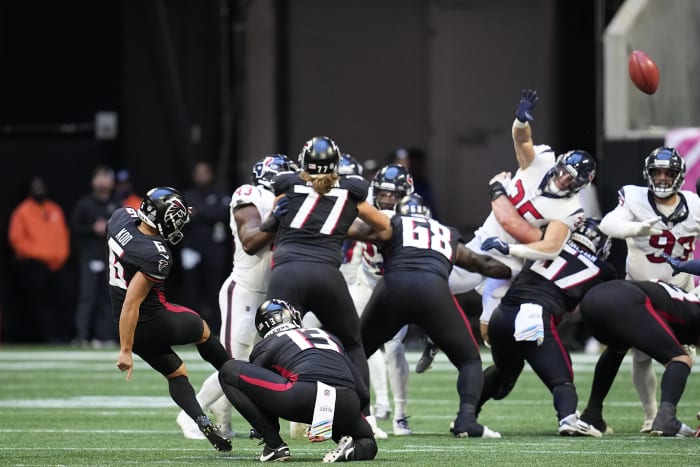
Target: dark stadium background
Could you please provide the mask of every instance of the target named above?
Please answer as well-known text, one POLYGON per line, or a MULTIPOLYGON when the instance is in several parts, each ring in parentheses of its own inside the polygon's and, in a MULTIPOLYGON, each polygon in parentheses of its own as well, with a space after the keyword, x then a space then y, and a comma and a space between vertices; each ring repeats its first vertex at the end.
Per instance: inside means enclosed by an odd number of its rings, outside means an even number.
MULTIPOLYGON (((442 222, 458 226, 468 238, 489 211, 485 183, 494 172, 515 167, 509 131, 521 87, 536 87, 542 96, 533 124, 536 142, 548 142, 558 151, 581 147, 595 154, 601 166, 597 183, 604 211, 613 206, 618 185, 640 182, 639 158, 658 141, 605 142, 601 136, 601 32, 622 1, 499 0, 490 2, 459 0, 260 0, 24 1, 8 0, 0 8, 0 341, 11 342, 14 297, 7 229, 10 212, 25 195, 28 177, 41 174, 47 182, 51 195, 69 215, 77 198, 88 191, 92 169, 98 162, 129 169, 139 192, 157 184, 187 188, 193 163, 202 158, 216 164, 218 185, 228 190, 247 180, 250 164, 267 152, 283 152, 295 157, 306 138, 325 133, 360 160, 374 159, 383 164, 390 150, 400 146, 416 147, 427 153, 427 168, 442 222), (118 114, 118 131, 116 139, 96 139, 93 119, 100 110, 118 114)), ((74 258, 66 269, 67 291, 75 285, 74 258)), ((176 302, 179 278, 176 270, 168 291, 176 302)))

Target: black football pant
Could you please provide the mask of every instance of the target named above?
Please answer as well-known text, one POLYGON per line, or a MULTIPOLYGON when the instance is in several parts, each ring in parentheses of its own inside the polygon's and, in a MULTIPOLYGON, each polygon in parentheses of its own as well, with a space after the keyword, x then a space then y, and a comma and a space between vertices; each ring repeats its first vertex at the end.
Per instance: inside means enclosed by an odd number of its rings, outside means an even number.
MULTIPOLYGON (((308 381, 293 381, 275 372, 251 363, 238 360, 229 360, 220 370, 219 377, 223 391, 234 406, 256 431, 260 433, 268 446, 278 447, 283 441, 279 433, 279 418, 308 424, 312 423, 317 391, 317 383, 308 381)), ((355 460, 372 459, 376 453, 376 448, 371 427, 362 415, 359 396, 354 389, 336 386, 336 400, 332 433, 333 440, 337 442, 340 438, 347 435, 352 436, 356 444, 355 460)))

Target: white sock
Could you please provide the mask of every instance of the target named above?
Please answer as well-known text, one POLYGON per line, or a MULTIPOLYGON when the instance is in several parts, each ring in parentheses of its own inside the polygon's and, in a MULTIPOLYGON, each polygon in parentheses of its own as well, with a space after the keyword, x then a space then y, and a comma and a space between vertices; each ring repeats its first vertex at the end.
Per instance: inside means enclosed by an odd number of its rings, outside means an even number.
POLYGON ((215 402, 224 395, 224 393, 221 387, 218 376, 218 372, 214 372, 204 381, 201 388, 196 397, 202 409, 206 410, 215 402))
POLYGON ((370 381, 375 397, 375 404, 389 408, 388 390, 387 377, 387 372, 384 354, 381 350, 377 350, 373 355, 368 358, 368 365, 370 373, 370 381))
POLYGON ((657 383, 657 377, 652 365, 651 357, 634 348, 633 353, 632 378, 645 414, 645 420, 655 418, 657 411, 656 391, 657 383))
POLYGON ((394 402, 394 420, 398 420, 406 417, 406 410, 408 383, 410 371, 408 362, 405 353, 405 347, 403 343, 400 339, 393 339, 385 343, 385 347, 387 358, 387 367, 388 375, 394 402))

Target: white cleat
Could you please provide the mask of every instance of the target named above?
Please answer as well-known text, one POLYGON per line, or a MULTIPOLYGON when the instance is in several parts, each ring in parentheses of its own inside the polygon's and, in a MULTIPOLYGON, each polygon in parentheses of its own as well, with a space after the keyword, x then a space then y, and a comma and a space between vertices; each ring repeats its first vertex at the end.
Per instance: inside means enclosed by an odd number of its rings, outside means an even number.
POLYGON ((177 424, 179 425, 182 431, 185 438, 188 439, 205 440, 206 436, 200 430, 198 426, 184 411, 180 411, 176 419, 177 424))
POLYGON ((602 433, 592 425, 580 420, 577 413, 574 413, 569 415, 560 421, 558 431, 561 436, 581 436, 602 437, 602 433))
POLYGON ((650 433, 652 430, 653 423, 654 419, 652 418, 650 419, 645 419, 642 426, 640 430, 640 433, 650 433))
POLYGON ((366 420, 370 425, 373 431, 374 437, 376 439, 388 439, 388 434, 377 425, 376 418, 371 415, 366 417, 366 420))

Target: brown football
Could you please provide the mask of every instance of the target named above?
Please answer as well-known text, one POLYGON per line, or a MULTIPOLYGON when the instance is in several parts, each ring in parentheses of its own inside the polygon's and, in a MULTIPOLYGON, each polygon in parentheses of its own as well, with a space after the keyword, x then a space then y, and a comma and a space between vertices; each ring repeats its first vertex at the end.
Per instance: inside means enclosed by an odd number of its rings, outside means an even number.
POLYGON ((632 81, 638 89, 647 94, 652 95, 657 91, 659 83, 659 70, 655 62, 645 53, 636 49, 630 56, 628 66, 629 75, 632 81))

